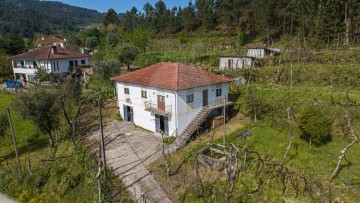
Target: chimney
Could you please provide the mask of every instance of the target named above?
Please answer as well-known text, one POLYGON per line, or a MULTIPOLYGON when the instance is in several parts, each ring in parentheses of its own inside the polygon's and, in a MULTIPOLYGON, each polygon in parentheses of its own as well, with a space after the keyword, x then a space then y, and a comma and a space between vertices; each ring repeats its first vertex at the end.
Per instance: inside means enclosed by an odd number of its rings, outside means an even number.
POLYGON ((51 46, 51 53, 53 54, 57 54, 57 47, 55 46, 51 46))

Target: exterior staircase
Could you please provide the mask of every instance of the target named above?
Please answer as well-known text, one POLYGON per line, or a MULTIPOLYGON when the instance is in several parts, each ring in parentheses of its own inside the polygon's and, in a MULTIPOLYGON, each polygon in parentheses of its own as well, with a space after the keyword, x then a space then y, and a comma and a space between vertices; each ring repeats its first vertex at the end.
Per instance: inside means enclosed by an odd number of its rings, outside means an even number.
MULTIPOLYGON (((208 104, 210 105, 203 107, 200 111, 192 120, 179 136, 178 135, 174 142, 172 147, 174 151, 175 150, 179 149, 185 146, 192 135, 202 123, 206 120, 208 115, 210 114, 212 110, 223 107, 224 105, 224 100, 219 100, 208 104)), ((233 102, 226 101, 226 105, 231 105, 232 103, 233 102)))

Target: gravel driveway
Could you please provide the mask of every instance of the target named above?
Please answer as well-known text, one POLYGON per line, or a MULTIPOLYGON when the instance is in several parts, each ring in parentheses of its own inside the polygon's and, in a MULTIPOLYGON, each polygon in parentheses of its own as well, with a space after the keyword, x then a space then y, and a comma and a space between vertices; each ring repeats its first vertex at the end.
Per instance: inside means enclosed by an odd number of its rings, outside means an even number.
MULTIPOLYGON (((112 121, 111 123, 107 124, 104 130, 106 145, 106 158, 108 167, 111 167, 123 182, 130 193, 137 202, 143 202, 143 194, 148 202, 153 203, 164 203, 173 202, 166 193, 156 181, 153 176, 149 171, 147 167, 151 162, 157 159, 161 155, 162 145, 161 137, 153 135, 154 133, 138 128, 126 122, 112 121)), ((99 130, 90 136, 90 139, 99 139, 100 134, 99 130)))

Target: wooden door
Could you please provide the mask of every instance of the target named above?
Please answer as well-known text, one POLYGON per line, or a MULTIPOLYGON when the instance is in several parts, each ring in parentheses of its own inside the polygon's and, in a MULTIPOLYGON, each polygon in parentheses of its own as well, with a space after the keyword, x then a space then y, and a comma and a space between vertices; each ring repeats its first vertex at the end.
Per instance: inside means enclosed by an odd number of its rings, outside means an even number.
POLYGON ((203 106, 207 106, 208 104, 208 90, 206 89, 207 90, 203 90, 203 106))
POLYGON ((165 96, 158 95, 158 109, 164 111, 165 111, 165 96))
POLYGON ((228 59, 228 69, 232 69, 233 67, 233 59, 228 59))

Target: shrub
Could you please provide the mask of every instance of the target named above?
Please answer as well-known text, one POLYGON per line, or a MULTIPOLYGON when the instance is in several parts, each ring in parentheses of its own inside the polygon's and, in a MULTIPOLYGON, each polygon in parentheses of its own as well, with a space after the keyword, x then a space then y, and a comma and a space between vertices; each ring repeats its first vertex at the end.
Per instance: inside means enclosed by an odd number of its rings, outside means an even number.
POLYGON ((301 130, 302 134, 301 138, 308 140, 312 143, 319 145, 324 143, 329 140, 333 122, 332 118, 328 115, 322 110, 321 109, 314 106, 308 106, 303 109, 298 124, 300 130, 301 130))
POLYGON ((175 138, 176 137, 170 136, 165 137, 163 138, 163 142, 166 144, 170 144, 174 142, 175 138))

